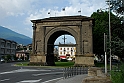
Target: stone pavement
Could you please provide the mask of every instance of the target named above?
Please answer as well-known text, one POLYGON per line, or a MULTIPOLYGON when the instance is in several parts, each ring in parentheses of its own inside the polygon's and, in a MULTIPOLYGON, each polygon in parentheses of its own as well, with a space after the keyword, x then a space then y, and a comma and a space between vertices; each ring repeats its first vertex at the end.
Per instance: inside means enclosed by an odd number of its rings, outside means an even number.
POLYGON ((78 75, 70 78, 64 79, 62 79, 55 83, 82 83, 84 78, 88 76, 87 74, 82 74, 84 75, 78 75))

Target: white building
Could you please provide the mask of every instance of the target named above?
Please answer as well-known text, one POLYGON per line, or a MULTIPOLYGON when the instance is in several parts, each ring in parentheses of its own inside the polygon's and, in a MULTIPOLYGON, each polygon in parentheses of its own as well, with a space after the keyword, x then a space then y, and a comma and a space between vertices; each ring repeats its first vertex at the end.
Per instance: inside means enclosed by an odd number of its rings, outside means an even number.
POLYGON ((76 47, 75 44, 59 44, 58 48, 58 52, 60 59, 66 59, 71 58, 75 58, 76 51, 76 47))

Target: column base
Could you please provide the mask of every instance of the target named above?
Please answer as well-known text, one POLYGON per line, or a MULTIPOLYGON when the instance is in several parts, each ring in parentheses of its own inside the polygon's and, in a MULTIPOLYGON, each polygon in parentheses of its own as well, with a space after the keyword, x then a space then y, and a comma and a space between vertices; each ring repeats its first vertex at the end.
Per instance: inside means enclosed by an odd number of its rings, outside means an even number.
POLYGON ((38 65, 43 66, 47 65, 46 62, 46 56, 42 55, 34 54, 36 55, 31 55, 30 57, 30 61, 29 65, 33 65, 40 66, 38 65))
POLYGON ((73 66, 94 66, 94 59, 93 55, 89 54, 84 54, 86 55, 76 55, 75 58, 75 65, 73 66))
POLYGON ((109 76, 105 75, 102 71, 101 68, 94 67, 90 67, 88 70, 88 76, 85 78, 84 78, 82 83, 112 83, 109 76))

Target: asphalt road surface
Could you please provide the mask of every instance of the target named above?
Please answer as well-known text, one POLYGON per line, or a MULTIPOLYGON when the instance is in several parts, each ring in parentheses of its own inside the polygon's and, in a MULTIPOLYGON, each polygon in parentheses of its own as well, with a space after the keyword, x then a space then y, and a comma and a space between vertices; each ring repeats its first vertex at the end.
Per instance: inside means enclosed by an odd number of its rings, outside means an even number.
POLYGON ((37 67, 22 67, 12 66, 16 63, 3 63, 1 64, 0 65, 0 83, 55 83, 59 80, 63 78, 62 75, 63 77, 63 69, 61 68, 53 68, 37 67))

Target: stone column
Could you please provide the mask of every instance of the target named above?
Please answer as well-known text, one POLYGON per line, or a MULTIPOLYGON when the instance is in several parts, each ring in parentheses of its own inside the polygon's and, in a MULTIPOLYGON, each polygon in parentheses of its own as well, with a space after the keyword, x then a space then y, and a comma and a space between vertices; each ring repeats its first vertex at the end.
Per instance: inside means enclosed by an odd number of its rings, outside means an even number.
POLYGON ((80 54, 82 55, 83 54, 83 50, 84 50, 82 46, 83 42, 82 44, 82 25, 78 27, 80 27, 80 54))
POLYGON ((33 36, 32 47, 32 51, 34 55, 35 53, 35 43, 36 31, 36 24, 34 22, 32 28, 33 26, 33 36))
POLYGON ((75 66, 83 66, 81 65, 86 66, 94 66, 94 59, 92 49, 92 28, 91 24, 92 26, 92 21, 83 21, 81 26, 80 27, 80 41, 79 39, 80 43, 79 42, 80 46, 79 44, 80 49, 79 47, 80 51, 79 50, 80 54, 76 54, 75 61, 75 66))

